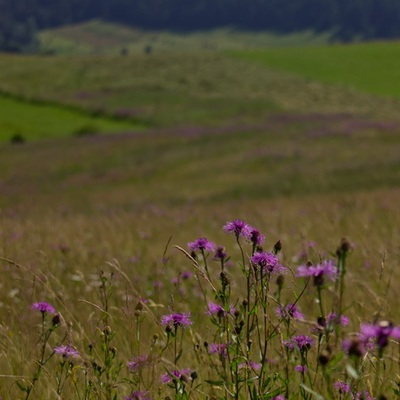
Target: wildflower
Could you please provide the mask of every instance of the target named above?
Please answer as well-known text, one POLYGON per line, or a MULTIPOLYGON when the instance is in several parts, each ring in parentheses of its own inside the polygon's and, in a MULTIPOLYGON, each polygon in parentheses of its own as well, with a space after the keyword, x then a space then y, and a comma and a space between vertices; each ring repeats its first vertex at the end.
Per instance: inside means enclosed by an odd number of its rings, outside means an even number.
POLYGON ((148 355, 143 355, 135 357, 130 361, 128 363, 128 369, 132 372, 137 372, 141 370, 149 364, 150 360, 150 359, 148 355))
POLYGON ((258 230, 252 227, 249 227, 248 239, 256 246, 261 246, 263 243, 265 239, 265 236, 261 234, 262 233, 258 230))
POLYGON ((304 335, 297 335, 299 336, 295 336, 289 340, 284 341, 284 345, 288 347, 289 349, 293 349, 297 348, 301 351, 307 350, 313 345, 314 341, 311 337, 304 335))
POLYGON ((223 228, 226 233, 234 233, 236 237, 242 236, 246 238, 249 238, 251 227, 242 220, 238 219, 235 220, 231 222, 227 222, 225 226, 223 228))
POLYGON ((261 369, 261 364, 250 360, 250 361, 246 362, 248 363, 244 362, 239 364, 238 368, 241 369, 245 368, 250 369, 257 370, 261 369))
POLYGON ((223 307, 215 303, 211 302, 209 302, 208 305, 208 309, 207 314, 210 315, 217 315, 220 317, 224 316, 227 314, 223 307))
POLYGON ((133 391, 129 396, 125 397, 125 400, 151 400, 147 391, 133 391))
POLYGON ((345 394, 349 393, 351 389, 350 385, 342 381, 338 381, 334 383, 333 386, 337 391, 338 389, 339 394, 345 394))
POLYGON ((189 241, 188 246, 191 251, 204 251, 211 252, 215 251, 215 245, 214 243, 209 241, 205 238, 203 237, 195 240, 196 241, 190 242, 189 241))
POLYGON ((387 346, 389 338, 390 337, 397 339, 400 339, 400 327, 395 327, 391 322, 387 321, 380 321, 378 324, 374 325, 367 324, 361 325, 361 338, 365 341, 372 339, 374 339, 377 345, 380 350, 387 346))
POLYGON ((363 391, 365 392, 358 392, 354 394, 351 395, 351 399, 354 400, 374 400, 374 399, 368 391, 363 391))
POLYGON ((210 354, 217 354, 225 358, 228 356, 228 348, 227 344, 220 344, 212 343, 208 345, 208 350, 210 354))
POLYGON ((185 271, 181 273, 180 276, 182 280, 186 280, 192 277, 193 275, 194 274, 190 271, 185 271))
POLYGON ((53 314, 55 313, 55 309, 53 306, 46 302, 36 302, 38 303, 33 303, 31 307, 33 309, 42 312, 42 314, 49 313, 49 314, 53 314))
POLYGON ((276 315, 279 317, 287 319, 293 318, 296 319, 304 319, 304 314, 301 313, 296 305, 290 304, 289 303, 286 307, 282 305, 276 308, 276 315))
POLYGON ((302 277, 314 277, 314 283, 316 286, 320 286, 323 284, 325 276, 334 281, 337 277, 337 269, 333 262, 329 260, 324 260, 321 264, 317 264, 316 266, 306 264, 297 268, 297 275, 295 276, 302 277))
POLYGON ((216 251, 213 258, 218 261, 219 260, 224 261, 227 256, 227 253, 226 255, 224 247, 220 246, 219 245, 216 249, 216 251))
POLYGON ((273 399, 271 400, 286 400, 284 396, 285 395, 280 395, 273 397, 273 399))
POLYGON ((178 327, 178 326, 182 327, 186 327, 187 326, 192 325, 192 321, 190 319, 191 314, 189 313, 172 313, 174 314, 165 315, 161 317, 161 321, 162 325, 173 325, 174 327, 178 327))
POLYGON ((267 252, 256 252, 251 258, 251 262, 256 265, 260 267, 264 273, 274 273, 278 274, 286 272, 286 268, 279 264, 277 256, 271 253, 267 252))
POLYGON ((337 317, 335 313, 331 313, 327 315, 326 319, 328 322, 335 323, 339 323, 344 327, 348 326, 349 322, 349 318, 341 314, 338 320, 337 317))
POLYGON ((79 352, 73 347, 68 345, 62 345, 54 348, 54 352, 61 355, 65 358, 75 358, 79 356, 79 352))
POLYGON ((342 345, 343 350, 349 355, 352 356, 358 357, 362 357, 366 352, 370 343, 367 343, 359 338, 360 337, 354 337, 352 338, 343 340, 342 345))
POLYGON ((303 374, 305 374, 307 371, 308 370, 307 365, 296 365, 294 368, 294 370, 303 374))
POLYGON ((193 379, 191 378, 192 373, 193 373, 191 369, 183 369, 181 370, 175 370, 162 374, 160 378, 161 382, 165 384, 170 383, 173 381, 177 381, 178 380, 182 382, 187 382, 193 379))

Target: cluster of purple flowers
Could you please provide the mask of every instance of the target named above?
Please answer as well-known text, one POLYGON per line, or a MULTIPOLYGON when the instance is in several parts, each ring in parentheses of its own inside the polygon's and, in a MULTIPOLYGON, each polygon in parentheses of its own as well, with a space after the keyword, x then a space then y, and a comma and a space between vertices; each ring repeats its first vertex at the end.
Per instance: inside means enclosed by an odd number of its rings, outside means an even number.
POLYGON ((281 274, 286 273, 286 268, 279 264, 277 256, 275 254, 267 252, 256 252, 251 258, 252 264, 259 267, 264 273, 269 274, 273 273, 274 274, 281 274))
POLYGON ((342 381, 338 381, 333 384, 334 388, 338 391, 340 395, 346 395, 350 394, 350 399, 353 400, 373 400, 373 398, 369 392, 367 391, 351 393, 351 387, 349 384, 342 381))
POLYGON ((232 221, 225 224, 223 228, 226 233, 233 233, 237 238, 242 237, 254 244, 254 245, 261 246, 265 240, 265 236, 260 233, 260 231, 250 225, 239 219, 237 219, 232 221))

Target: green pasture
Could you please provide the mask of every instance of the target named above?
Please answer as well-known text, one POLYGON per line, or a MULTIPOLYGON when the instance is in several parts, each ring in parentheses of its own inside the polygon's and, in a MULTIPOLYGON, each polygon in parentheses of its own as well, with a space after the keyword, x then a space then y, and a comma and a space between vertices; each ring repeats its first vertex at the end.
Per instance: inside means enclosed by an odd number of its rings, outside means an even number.
MULTIPOLYGON (((66 135, 81 125, 98 125, 101 131, 125 131, 141 127, 212 126, 258 124, 271 114, 283 112, 300 113, 350 113, 380 120, 397 119, 400 100, 390 97, 377 97, 372 93, 364 93, 342 83, 331 84, 309 79, 253 61, 249 53, 245 53, 245 60, 229 54, 200 52, 194 53, 144 55, 50 56, 38 56, 0 55, 0 92, 27 103, 20 102, 21 110, 33 105, 39 110, 45 110, 51 103, 76 110, 83 110, 84 114, 78 114, 72 128, 65 128, 66 135), (115 119, 106 123, 101 119, 83 121, 88 115, 115 119), (125 120, 123 124, 114 122, 116 119, 125 120), (37 101, 47 105, 35 106, 37 101)), ((16 110, 7 116, 7 124, 13 131, 26 130, 16 110)), ((11 104, 17 104, 14 100, 6 99, 11 104)))
POLYGON ((400 82, 399 78, 400 64, 400 43, 397 41, 385 42, 360 43, 344 45, 339 44, 331 45, 268 49, 249 51, 236 51, 234 55, 242 59, 254 61, 275 69, 295 74, 308 79, 355 89, 367 93, 400 98, 400 82))
POLYGON ((81 135, 130 131, 141 128, 132 123, 104 118, 91 116, 90 114, 53 105, 22 101, 5 96, 0 96, 0 141, 7 141, 16 136, 20 136, 27 141, 48 138, 56 138, 81 135))

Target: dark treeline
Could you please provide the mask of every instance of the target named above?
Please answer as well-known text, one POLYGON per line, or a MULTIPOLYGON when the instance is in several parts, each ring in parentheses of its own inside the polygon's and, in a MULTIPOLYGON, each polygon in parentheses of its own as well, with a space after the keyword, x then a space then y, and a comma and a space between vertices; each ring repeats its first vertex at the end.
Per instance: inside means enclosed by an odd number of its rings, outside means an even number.
POLYGON ((177 31, 199 30, 227 26, 249 30, 268 30, 284 33, 308 29, 318 32, 325 31, 334 32, 334 39, 348 41, 355 37, 367 39, 400 37, 400 0, 221 0, 8 0, 0 0, 0 49, 7 51, 19 51, 35 48, 35 33, 40 29, 80 22, 86 20, 96 18, 138 27, 152 29, 167 29, 177 31))

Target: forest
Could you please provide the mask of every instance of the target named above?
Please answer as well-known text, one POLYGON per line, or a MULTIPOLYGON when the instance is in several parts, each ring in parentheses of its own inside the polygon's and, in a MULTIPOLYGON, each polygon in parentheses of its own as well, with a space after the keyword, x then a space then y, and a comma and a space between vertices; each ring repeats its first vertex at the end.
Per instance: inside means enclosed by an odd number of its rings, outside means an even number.
POLYGON ((195 0, 190 2, 184 0, 5 0, 0 0, 0 50, 8 52, 34 52, 37 47, 36 33, 42 29, 76 23, 96 18, 144 29, 159 29, 177 31, 186 31, 205 30, 225 26, 251 31, 271 31, 279 33, 286 33, 307 30, 318 32, 331 32, 332 40, 341 41, 380 39, 394 38, 400 36, 400 2, 396 0, 288 0, 284 2, 280 0, 254 0, 250 2, 243 0, 195 0))

